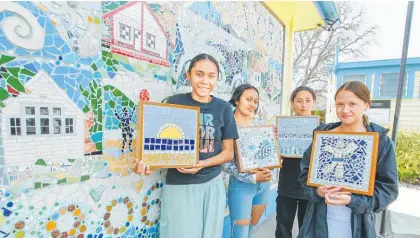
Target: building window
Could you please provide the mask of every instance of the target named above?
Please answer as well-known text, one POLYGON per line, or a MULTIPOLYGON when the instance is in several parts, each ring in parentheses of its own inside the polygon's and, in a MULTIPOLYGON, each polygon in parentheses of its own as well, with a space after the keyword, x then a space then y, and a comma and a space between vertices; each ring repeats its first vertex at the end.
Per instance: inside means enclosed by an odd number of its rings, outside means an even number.
POLYGON ((40 115, 43 115, 48 116, 49 114, 49 108, 47 107, 40 107, 40 115))
POLYGON ((134 29, 134 38, 137 39, 141 39, 141 34, 140 30, 136 29, 134 29))
POLYGON ((61 115, 61 108, 58 108, 54 107, 53 110, 53 114, 54 116, 58 116, 61 115))
POLYGON ((42 105, 43 106, 34 106, 25 106, 21 111, 23 115, 19 118, 10 118, 10 134, 15 136, 26 135, 30 136, 37 135, 51 135, 70 134, 74 134, 75 128, 75 122, 73 118, 66 118, 63 114, 63 109, 59 107, 54 107, 42 105))
MULTIPOLYGON (((397 95, 398 86, 399 78, 399 73, 383 73, 385 74, 380 74, 379 91, 379 96, 386 97, 396 97, 397 95)), ((403 88, 403 96, 407 96, 408 86, 408 74, 406 74, 405 84, 403 88)))
POLYGON ((25 107, 25 114, 28 115, 35 115, 35 107, 25 107))
POLYGON ((62 125, 61 112, 61 108, 55 107, 53 109, 53 126, 53 133, 56 134, 62 134, 62 125))
POLYGON ((65 128, 66 134, 73 134, 74 132, 74 123, 73 118, 66 118, 65 121, 65 128))
POLYGON ((14 136, 22 135, 21 130, 22 130, 21 123, 21 119, 19 118, 10 118, 10 133, 13 137, 14 136))
MULTIPOLYGON (((358 81, 363 83, 366 84, 366 76, 364 75, 346 75, 348 76, 343 76, 343 84, 347 82, 354 81, 358 81)), ((369 85, 368 85, 366 86, 371 86, 369 85)))
POLYGON ((41 134, 50 134, 50 130, 49 126, 50 126, 49 122, 49 118, 41 118, 40 121, 41 130, 41 134))
POLYGON ((53 133, 56 134, 61 134, 61 129, 62 123, 61 118, 54 118, 53 121, 53 133))
POLYGON ((35 111, 36 113, 35 107, 25 107, 26 121, 25 119, 26 127, 26 135, 36 135, 36 122, 35 111))
POLYGON ((29 135, 36 135, 36 122, 35 118, 26 118, 26 134, 29 135))
POLYGON ((119 34, 120 38, 127 41, 131 41, 132 33, 131 34, 132 30, 132 27, 129 26, 123 23, 119 23, 119 34))
POLYGON ((156 36, 149 33, 146 33, 146 45, 148 48, 155 49, 156 47, 156 36))

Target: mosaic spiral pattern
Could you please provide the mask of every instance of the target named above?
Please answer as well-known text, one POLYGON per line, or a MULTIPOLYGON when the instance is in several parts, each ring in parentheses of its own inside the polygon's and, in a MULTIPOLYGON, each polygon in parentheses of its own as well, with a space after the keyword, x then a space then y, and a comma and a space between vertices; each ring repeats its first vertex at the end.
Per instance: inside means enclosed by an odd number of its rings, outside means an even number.
POLYGON ((83 238, 85 233, 87 229, 85 222, 85 215, 79 207, 78 205, 71 204, 66 206, 60 207, 59 210, 47 219, 45 226, 46 231, 54 238, 61 237, 72 237, 83 238), (65 219, 66 216, 70 216, 72 218, 66 220, 74 220, 71 229, 64 229, 59 226, 60 219, 65 219))
MULTIPOLYGON (((116 235, 124 234, 128 227, 130 227, 131 223, 133 220, 133 204, 129 197, 120 197, 117 199, 112 200, 108 206, 106 206, 106 212, 103 217, 103 227, 106 231, 107 234, 111 234, 116 235), (118 227, 116 224, 112 224, 110 220, 113 214, 112 210, 118 206, 124 206, 126 207, 128 211, 126 215, 126 220, 125 225, 121 226, 118 227)), ((114 214, 114 216, 123 216, 125 215, 118 214, 114 214)))

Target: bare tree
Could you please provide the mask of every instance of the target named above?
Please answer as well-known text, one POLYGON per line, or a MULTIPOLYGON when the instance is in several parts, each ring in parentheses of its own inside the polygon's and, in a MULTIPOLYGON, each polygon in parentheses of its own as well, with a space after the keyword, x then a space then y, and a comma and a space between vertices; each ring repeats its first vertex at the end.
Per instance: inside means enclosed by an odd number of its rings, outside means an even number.
POLYGON ((370 26, 365 18, 365 11, 361 5, 353 2, 336 2, 338 13, 340 17, 340 22, 335 23, 331 30, 320 28, 316 29, 318 30, 295 33, 295 43, 293 65, 293 79, 297 86, 304 85, 309 85, 315 88, 320 96, 326 93, 329 70, 335 61, 336 49, 341 56, 349 56, 353 58, 358 58, 364 55, 368 46, 375 42, 375 38, 377 30, 377 26, 370 26))

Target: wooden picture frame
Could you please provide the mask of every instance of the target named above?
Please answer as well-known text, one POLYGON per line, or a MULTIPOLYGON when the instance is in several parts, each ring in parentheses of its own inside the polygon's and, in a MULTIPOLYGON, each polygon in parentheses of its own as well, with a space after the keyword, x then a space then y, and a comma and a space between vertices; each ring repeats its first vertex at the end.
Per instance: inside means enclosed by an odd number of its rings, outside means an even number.
POLYGON ((287 158, 302 158, 303 154, 312 142, 313 130, 320 125, 320 120, 318 116, 277 116, 276 119, 277 133, 280 155, 287 158))
POLYGON ((239 135, 239 139, 235 140, 235 154, 238 166, 239 172, 247 172, 258 171, 259 168, 281 168, 281 160, 278 151, 278 145, 276 141, 275 133, 275 129, 273 125, 259 125, 257 126, 253 126, 239 127, 238 130, 239 135), (264 151, 262 151, 267 154, 262 154, 261 149, 262 145, 266 147, 264 151), (249 148, 251 150, 257 150, 255 151, 245 151, 245 148, 249 148), (256 159, 255 156, 260 156, 256 159))
POLYGON ((151 169, 168 168, 190 168, 199 161, 200 123, 200 108, 189 106, 164 103, 150 102, 139 101, 138 108, 138 137, 137 141, 138 147, 137 157, 150 166, 151 169))
POLYGON ((379 141, 379 134, 376 132, 352 132, 316 131, 314 137, 307 180, 307 185, 317 187, 323 185, 328 185, 339 186, 352 193, 372 196, 374 191, 379 141))

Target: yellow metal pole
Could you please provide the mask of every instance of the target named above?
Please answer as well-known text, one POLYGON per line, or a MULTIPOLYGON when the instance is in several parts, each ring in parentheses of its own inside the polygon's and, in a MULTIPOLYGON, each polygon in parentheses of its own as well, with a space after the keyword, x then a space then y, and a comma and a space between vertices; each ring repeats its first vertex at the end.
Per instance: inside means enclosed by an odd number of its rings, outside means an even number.
POLYGON ((281 115, 290 115, 291 109, 291 105, 289 99, 291 93, 293 89, 293 81, 292 77, 293 73, 293 57, 294 35, 294 27, 293 22, 294 18, 293 15, 287 25, 285 25, 285 32, 286 30, 285 39, 285 57, 284 62, 285 60, 284 68, 282 92, 282 104, 281 115))

